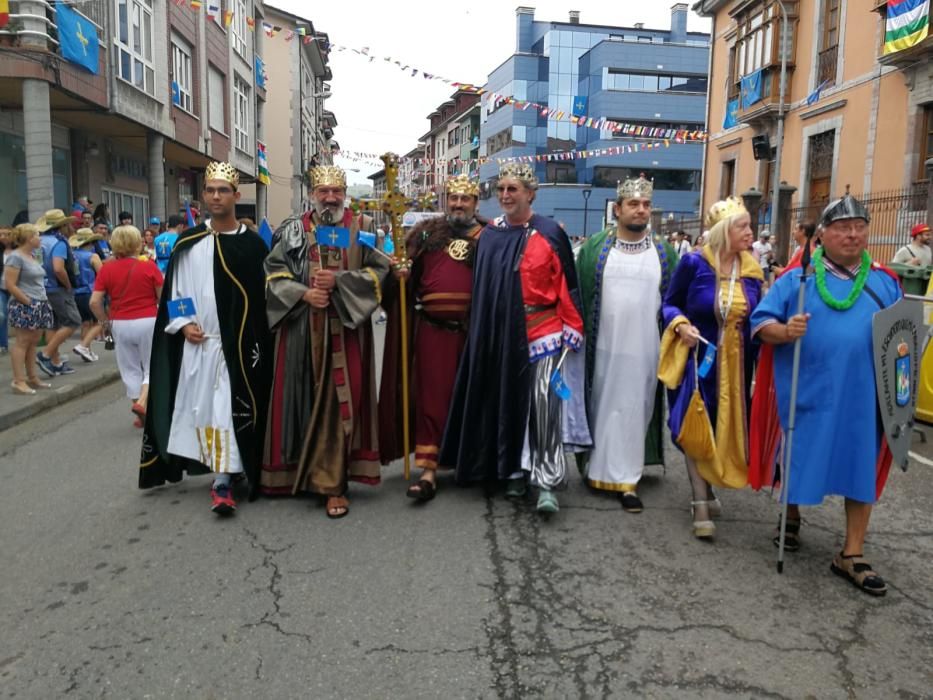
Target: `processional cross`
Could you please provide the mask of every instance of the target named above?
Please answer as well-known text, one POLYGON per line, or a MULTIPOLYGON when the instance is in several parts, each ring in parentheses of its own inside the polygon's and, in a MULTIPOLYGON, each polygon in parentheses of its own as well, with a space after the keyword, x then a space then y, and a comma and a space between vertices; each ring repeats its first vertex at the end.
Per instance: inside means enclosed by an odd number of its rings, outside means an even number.
MULTIPOLYGON (((393 153, 387 153, 380 157, 385 166, 386 190, 381 199, 364 199, 359 202, 362 209, 369 211, 383 211, 389 215, 397 265, 403 268, 407 265, 407 249, 404 232, 401 224, 403 216, 409 207, 409 201, 398 188, 398 156, 393 153)), ((400 337, 402 384, 402 406, 404 470, 404 476, 407 481, 410 477, 410 452, 409 401, 407 291, 405 281, 401 280, 399 285, 400 321, 399 327, 400 337)))

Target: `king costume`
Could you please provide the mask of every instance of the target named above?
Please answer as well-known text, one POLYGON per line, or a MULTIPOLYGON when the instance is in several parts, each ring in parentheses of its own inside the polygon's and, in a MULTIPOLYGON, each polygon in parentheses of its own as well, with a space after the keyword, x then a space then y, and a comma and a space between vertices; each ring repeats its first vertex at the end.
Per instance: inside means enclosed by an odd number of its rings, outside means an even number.
MULTIPOLYGON (((587 449, 591 444, 583 397, 583 330, 582 309, 571 247, 567 235, 555 221, 535 214, 524 225, 510 225, 502 216, 484 228, 477 247, 473 288, 473 308, 467 342, 459 370, 440 458, 441 463, 455 465, 458 483, 495 482, 527 473, 532 484, 547 492, 566 484, 565 450, 587 449), (562 368, 565 381, 573 393, 569 401, 559 400, 549 383, 563 349, 571 350, 562 368)), ((501 169, 499 179, 510 177, 538 186, 530 166, 509 164, 501 169)))
MULTIPOLYGON (((595 445, 586 462, 585 478, 590 487, 611 492, 634 493, 647 464, 663 464, 663 389, 657 377, 661 332, 661 305, 678 262, 678 255, 666 241, 654 242, 647 229, 641 241, 629 242, 618 237, 613 226, 588 238, 577 256, 577 269, 582 297, 586 339, 586 404, 595 445)), ((621 183, 617 193, 620 201, 634 197, 651 199, 653 186, 642 177, 621 183)))
MULTIPOLYGON (((410 406, 414 419, 415 466, 424 469, 437 469, 440 448, 461 355, 466 342, 468 321, 471 307, 475 251, 483 225, 475 219, 462 225, 453 224, 447 216, 441 215, 421 222, 408 233, 406 240, 409 259, 412 263, 408 296, 411 325, 412 402, 410 406)), ((380 398, 380 448, 383 465, 403 456, 400 347, 400 311, 396 285, 387 283, 386 305, 389 309, 380 398)), ((447 180, 446 192, 478 197, 478 185, 463 175, 447 180)))
MULTIPOLYGON (((838 495, 870 505, 880 498, 892 460, 884 438, 877 402, 872 340, 872 319, 875 313, 897 302, 902 294, 896 275, 870 259, 866 251, 860 264, 851 270, 836 264, 820 249, 813 254, 815 273, 806 277, 804 313, 809 314, 808 331, 802 338, 794 441, 787 502, 796 505, 817 505, 828 495, 838 495), (864 276, 864 287, 849 308, 833 308, 826 299, 846 300, 860 276, 864 276), (827 296, 818 289, 824 284, 827 296)), ((773 376, 769 364, 761 366, 756 379, 756 394, 760 391, 763 398, 775 397, 781 432, 788 430, 794 342, 773 346, 773 376)), ((771 323, 785 323, 796 314, 802 271, 799 266, 789 270, 777 280, 750 319, 754 334, 771 323)), ((754 487, 775 483, 774 470, 780 438, 758 440, 760 452, 752 463, 760 465, 752 480, 754 487)), ((869 219, 866 210, 849 195, 829 205, 823 221, 853 217, 869 219)), ((776 409, 773 402, 756 410, 751 430, 759 434, 774 433, 767 413, 776 409)))
MULTIPOLYGON (((139 488, 148 488, 182 480, 185 471, 191 474, 213 473, 224 475, 247 474, 252 499, 257 493, 271 371, 271 339, 262 302, 265 284, 262 262, 268 249, 258 234, 242 225, 230 232, 214 231, 210 220, 181 234, 167 268, 154 331, 150 369, 150 385, 139 476, 139 488), (181 329, 192 322, 199 325, 206 339, 201 344, 187 343, 181 329), (169 303, 175 301, 177 314, 169 314, 169 303)), ((236 189, 239 177, 231 165, 211 163, 205 179, 229 181, 236 189)))
MULTIPOLYGON (((326 246, 328 239, 317 237, 323 223, 316 211, 290 218, 276 232, 273 246, 265 262, 268 323, 275 333, 275 368, 261 481, 262 493, 270 495, 290 495, 303 492, 342 497, 350 480, 374 485, 380 482, 374 342, 370 318, 382 301, 382 284, 390 267, 384 255, 358 243, 359 230, 372 229, 372 220, 347 209, 335 226, 349 229, 349 248, 326 246), (325 269, 336 272, 336 283, 327 309, 314 308, 304 301, 316 271, 325 269)), ((332 166, 313 167, 311 175, 313 186, 346 187, 344 171, 332 166)))

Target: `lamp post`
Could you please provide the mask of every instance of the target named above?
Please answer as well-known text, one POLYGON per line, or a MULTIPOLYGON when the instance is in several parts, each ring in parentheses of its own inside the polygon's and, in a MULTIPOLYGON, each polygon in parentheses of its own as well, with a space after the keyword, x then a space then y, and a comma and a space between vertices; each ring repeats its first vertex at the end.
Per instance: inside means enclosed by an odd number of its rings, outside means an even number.
MULTIPOLYGON (((785 112, 784 114, 787 75, 788 31, 788 17, 786 7, 783 0, 777 0, 782 12, 781 43, 781 64, 778 113, 775 149, 775 168, 773 180, 773 189, 771 201, 771 214, 770 229, 780 251, 787 250, 789 246, 789 231, 785 234, 779 222, 779 209, 778 205, 781 183, 781 164, 784 130, 785 112)), ((781 260, 782 264, 787 260, 781 260)))
POLYGON ((582 235, 585 236, 587 235, 588 207, 588 201, 592 193, 592 189, 588 188, 584 188, 582 191, 582 195, 584 200, 584 213, 583 228, 582 235))

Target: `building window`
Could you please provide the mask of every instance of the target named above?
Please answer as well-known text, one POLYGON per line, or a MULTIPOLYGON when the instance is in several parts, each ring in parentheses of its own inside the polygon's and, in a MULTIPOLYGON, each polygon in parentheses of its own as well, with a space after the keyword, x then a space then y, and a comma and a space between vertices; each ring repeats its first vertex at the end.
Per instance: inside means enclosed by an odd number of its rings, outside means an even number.
POLYGON ((116 33, 114 49, 117 55, 118 72, 119 77, 147 93, 154 96, 155 82, 153 62, 152 0, 116 0, 116 33))
MULTIPOLYGON (((737 30, 736 47, 736 58, 730 79, 731 83, 738 84, 741 78, 761 69, 779 64, 781 57, 780 41, 781 31, 781 12, 777 2, 765 0, 751 7, 735 17, 737 30)), ((798 1, 794 0, 784 0, 789 16, 788 57, 792 62, 798 1)))
POLYGON ((234 14, 232 22, 232 42, 234 50, 241 56, 245 58, 247 54, 246 49, 247 45, 246 42, 247 28, 246 21, 248 10, 246 0, 233 0, 234 6, 233 10, 234 14))
POLYGON ((818 72, 817 85, 830 85, 835 84, 836 80, 839 38, 840 34, 840 0, 823 0, 823 23, 820 50, 818 56, 818 72))
POLYGON ((245 153, 251 153, 249 133, 250 128, 249 111, 249 102, 250 86, 236 74, 234 80, 234 99, 235 103, 234 116, 234 139, 236 148, 245 153))
POLYGON ((102 188, 102 201, 107 205, 114 221, 119 213, 125 211, 133 215, 134 224, 143 228, 149 219, 149 196, 137 193, 106 188, 102 188))
POLYGON ((736 173, 736 161, 734 160, 723 161, 722 164, 720 189, 720 193, 719 197, 721 200, 733 195, 735 191, 736 173))
POLYGON ((208 19, 214 22, 219 27, 223 28, 224 3, 223 0, 209 0, 207 4, 207 13, 208 19))
POLYGON ((593 187, 610 187, 615 188, 619 182, 637 177, 642 173, 653 182, 654 190, 685 191, 699 191, 700 171, 688 170, 660 169, 628 168, 622 167, 598 166, 594 168, 593 187))
POLYGON ((707 77, 667 74, 623 72, 611 70, 608 74, 605 89, 623 91, 660 92, 668 92, 706 94, 708 81, 707 77))
POLYGON ((208 66, 208 100, 209 104, 208 115, 210 128, 220 133, 226 133, 225 106, 225 82, 223 74, 212 65, 208 66))
POLYGON ((192 84, 192 72, 191 49, 181 41, 173 38, 172 49, 173 100, 176 105, 189 113, 193 113, 192 84))
POLYGON ((925 180, 929 179, 925 163, 927 159, 933 158, 933 104, 928 104, 923 107, 922 118, 922 128, 917 177, 916 180, 925 180))
POLYGON ((809 138, 807 163, 808 177, 808 197, 811 204, 818 204, 828 202, 830 198, 830 194, 835 148, 835 131, 831 130, 813 135, 809 138))

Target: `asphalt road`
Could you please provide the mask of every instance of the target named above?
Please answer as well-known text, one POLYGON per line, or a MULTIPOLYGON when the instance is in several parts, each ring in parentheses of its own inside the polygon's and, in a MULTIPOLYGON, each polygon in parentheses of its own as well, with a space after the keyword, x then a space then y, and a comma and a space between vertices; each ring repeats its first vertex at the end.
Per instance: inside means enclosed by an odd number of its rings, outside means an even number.
POLYGON ((614 498, 592 494, 575 478, 557 515, 542 521, 528 504, 514 504, 442 481, 438 499, 422 508, 405 499, 399 467, 389 469, 381 488, 351 487, 351 516, 332 523, 313 499, 263 500, 242 506, 234 518, 222 521, 210 514, 207 477, 143 493, 135 486, 139 440, 118 386, 112 386, 0 434, 0 562, 0 693, 4 697, 228 698, 355 697, 665 697, 912 698, 933 696, 933 467, 921 464, 895 475, 875 515, 866 554, 891 585, 886 599, 871 599, 828 572, 829 560, 840 544, 841 504, 835 501, 805 512, 802 551, 788 555, 785 575, 776 576, 770 538, 778 510, 767 495, 747 491, 722 493, 725 510, 714 545, 696 541, 690 536, 687 483, 681 460, 670 450, 667 474, 655 467, 641 492, 648 508, 640 515, 623 514, 614 498))

